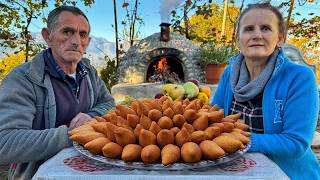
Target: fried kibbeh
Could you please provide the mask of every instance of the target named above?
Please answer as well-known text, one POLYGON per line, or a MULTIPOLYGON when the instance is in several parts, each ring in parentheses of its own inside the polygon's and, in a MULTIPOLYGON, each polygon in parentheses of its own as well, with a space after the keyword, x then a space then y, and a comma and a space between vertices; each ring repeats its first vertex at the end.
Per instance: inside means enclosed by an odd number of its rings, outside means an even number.
POLYGON ((106 137, 103 133, 95 132, 97 131, 93 131, 89 130, 91 131, 82 131, 75 134, 71 136, 70 135, 70 139, 77 142, 82 145, 84 145, 90 141, 91 141, 97 138, 102 137, 106 137))
POLYGON ((120 111, 121 112, 117 115, 119 115, 123 118, 126 119, 128 114, 132 114, 136 115, 136 112, 132 109, 131 108, 124 105, 119 104, 115 106, 116 110, 120 111))
POLYGON ((142 125, 143 128, 145 129, 149 129, 152 121, 147 116, 143 115, 141 115, 140 119, 139 124, 142 125))
POLYGON ((251 133, 250 132, 244 131, 238 128, 234 128, 232 131, 238 132, 246 136, 247 137, 251 136, 251 133))
POLYGON ((237 138, 235 139, 239 140, 244 144, 248 144, 250 141, 250 139, 246 136, 240 133, 240 132, 233 131, 229 133, 235 137, 233 138, 237 138))
POLYGON ((86 124, 75 128, 68 132, 69 136, 71 136, 78 133, 78 132, 87 131, 95 131, 91 124, 86 124))
POLYGON ((239 122, 235 122, 234 124, 235 128, 242 129, 240 130, 247 131, 249 128, 250 127, 246 124, 239 122))
POLYGON ((209 109, 208 118, 209 122, 212 123, 217 123, 221 122, 223 117, 224 117, 224 112, 223 110, 213 111, 209 112, 211 111, 209 109))
POLYGON ((212 140, 221 147, 224 151, 228 153, 232 153, 240 149, 240 148, 242 144, 242 142, 238 140, 236 140, 236 139, 229 136, 224 135, 220 135, 222 136, 219 136, 212 140))
POLYGON ((191 133, 190 135, 186 128, 183 127, 176 135, 175 138, 175 144, 180 147, 184 144, 190 141, 191 141, 191 133))
POLYGON ((129 123, 130 127, 134 128, 138 125, 136 124, 139 124, 140 119, 138 115, 130 114, 128 114, 127 117, 128 125, 129 123))
POLYGON ((181 158, 182 158, 184 162, 190 163, 199 162, 201 160, 202 154, 200 147, 195 143, 193 142, 188 142, 184 144, 183 145, 181 148, 181 158))
POLYGON ((206 141, 202 141, 199 146, 200 146, 201 151, 204 158, 210 160, 214 160, 225 155, 225 151, 218 145, 213 141, 211 140, 204 140, 206 141))
POLYGON ((163 116, 166 116, 170 118, 170 119, 173 118, 173 117, 175 114, 173 110, 171 110, 173 109, 169 107, 163 111, 163 116))
POLYGON ((169 117, 165 116, 161 117, 158 121, 158 125, 163 129, 171 129, 173 127, 173 123, 171 119, 169 117))
POLYGON ((169 165, 178 162, 192 163, 204 160, 214 160, 223 156, 228 155, 245 148, 250 141, 250 132, 245 131, 250 127, 243 123, 243 120, 237 119, 239 114, 224 117, 224 109, 219 109, 218 105, 211 107, 208 102, 203 102, 197 99, 192 100, 180 98, 174 101, 168 97, 162 97, 159 99, 154 99, 132 100, 130 105, 117 105, 118 108, 109 111, 101 117, 91 118, 90 123, 87 123, 68 132, 71 139, 84 146, 84 148, 93 154, 102 154, 108 158, 114 158, 121 159, 126 162, 139 161, 146 163, 161 163, 165 165, 169 165))
POLYGON ((208 138, 208 139, 212 140, 214 138, 219 136, 220 135, 220 131, 221 131, 219 127, 213 126, 211 126, 205 129, 206 134, 207 132, 208 138))
POLYGON ((106 134, 108 139, 112 141, 113 142, 117 141, 116 140, 115 137, 114 132, 117 127, 117 126, 110 122, 106 122, 107 130, 106 134))
POLYGON ((139 140, 139 136, 142 129, 144 129, 139 123, 134 130, 134 134, 137 140, 138 138, 139 140))
POLYGON ((148 117, 151 119, 149 120, 156 121, 157 122, 162 116, 162 112, 161 111, 156 109, 153 109, 148 112, 148 117))
POLYGON ((180 159, 180 148, 177 146, 173 144, 168 144, 164 146, 161 151, 161 160, 163 165, 166 165, 175 163, 179 161, 180 159))
POLYGON ((177 103, 176 101, 172 107, 172 111, 173 110, 175 115, 180 114, 181 116, 184 112, 184 109, 182 103, 183 102, 177 101, 177 103))
POLYGON ((196 142, 194 143, 199 144, 203 141, 207 139, 208 135, 203 131, 195 131, 191 134, 191 138, 192 142, 196 142))
POLYGON ((139 161, 141 157, 141 155, 142 147, 140 145, 136 144, 127 144, 123 149, 121 157, 121 159, 127 162, 132 161, 139 161))
POLYGON ((209 111, 210 112, 214 112, 219 110, 218 104, 216 104, 210 108, 209 111))
POLYGON ((116 141, 119 145, 123 147, 128 144, 132 144, 136 143, 136 139, 134 133, 131 131, 127 129, 122 127, 117 127, 119 128, 115 129, 114 133, 116 141))
POLYGON ((106 122, 98 122, 96 123, 92 125, 91 125, 95 131, 102 133, 106 135, 107 135, 107 126, 106 122))
POLYGON ((103 118, 105 118, 107 122, 112 122, 110 123, 116 124, 117 120, 117 116, 119 116, 114 112, 109 112, 109 113, 103 116, 103 118))
POLYGON ((143 147, 153 144, 156 144, 157 143, 157 139, 155 134, 148 130, 143 129, 140 131, 139 140, 139 144, 143 147))
POLYGON ((208 126, 208 117, 204 115, 201 115, 201 116, 197 118, 197 119, 193 121, 192 126, 193 126, 195 130, 205 130, 208 126))
POLYGON ((181 130, 177 127, 174 127, 170 129, 171 133, 172 131, 174 135, 175 135, 181 130))
POLYGON ((142 149, 141 154, 141 158, 143 162, 147 164, 154 163, 158 162, 160 158, 161 154, 161 150, 160 149, 157 145, 152 144, 147 146, 146 146, 142 149))
POLYGON ((234 114, 226 116, 226 118, 230 118, 236 121, 236 120, 240 119, 241 115, 241 113, 238 113, 234 114))
POLYGON ((163 147, 168 144, 173 144, 175 139, 174 134, 174 133, 167 129, 162 129, 157 135, 157 142, 160 147, 163 147))
POLYGON ((176 114, 175 116, 174 114, 172 121, 173 121, 173 125, 176 127, 180 127, 186 122, 185 117, 181 114, 176 114))
POLYGON ((197 114, 197 112, 193 109, 187 109, 189 110, 185 110, 183 114, 183 115, 185 118, 186 122, 191 123, 198 117, 197 114))
POLYGON ((102 152, 102 148, 108 143, 111 142, 108 138, 104 137, 100 137, 95 139, 94 139, 91 141, 90 141, 84 145, 85 148, 89 150, 92 154, 98 154, 102 152))
POLYGON ((112 142, 107 143, 102 149, 102 152, 105 157, 110 158, 117 159, 115 158, 120 158, 122 153, 123 148, 119 144, 112 142))
POLYGON ((152 121, 151 125, 150 126, 149 131, 153 132, 156 136, 159 132, 160 132, 161 128, 155 121, 152 121))
POLYGON ((222 118, 221 122, 228 122, 232 123, 237 122, 233 119, 229 118, 225 117, 226 118, 222 118))
POLYGON ((234 130, 234 123, 228 122, 221 122, 225 125, 222 127, 223 131, 224 132, 228 132, 228 133, 232 131, 233 128, 234 130))

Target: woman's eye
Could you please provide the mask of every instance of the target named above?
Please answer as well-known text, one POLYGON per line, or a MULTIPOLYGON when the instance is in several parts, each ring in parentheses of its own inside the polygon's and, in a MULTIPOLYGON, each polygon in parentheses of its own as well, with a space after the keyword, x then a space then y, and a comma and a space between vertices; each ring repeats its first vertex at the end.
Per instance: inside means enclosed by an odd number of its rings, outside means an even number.
POLYGON ((246 26, 245 31, 252 31, 253 29, 253 27, 247 27, 246 26))
POLYGON ((263 26, 261 29, 265 31, 268 30, 270 30, 270 28, 266 26, 263 26))

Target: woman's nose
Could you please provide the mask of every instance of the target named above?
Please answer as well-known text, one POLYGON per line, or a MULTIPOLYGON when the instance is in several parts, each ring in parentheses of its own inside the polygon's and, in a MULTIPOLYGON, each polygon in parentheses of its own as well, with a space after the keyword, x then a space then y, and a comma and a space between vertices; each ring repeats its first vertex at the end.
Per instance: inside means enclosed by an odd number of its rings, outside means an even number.
POLYGON ((257 29, 253 31, 253 39, 261 39, 262 37, 262 32, 258 29, 257 29))

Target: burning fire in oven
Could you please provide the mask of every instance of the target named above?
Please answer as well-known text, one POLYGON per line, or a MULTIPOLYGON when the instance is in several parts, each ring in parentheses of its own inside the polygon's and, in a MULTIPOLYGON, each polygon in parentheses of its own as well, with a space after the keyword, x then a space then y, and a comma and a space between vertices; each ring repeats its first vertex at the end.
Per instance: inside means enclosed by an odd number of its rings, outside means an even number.
POLYGON ((169 68, 167 64, 167 61, 165 56, 161 56, 160 59, 160 61, 156 62, 158 63, 154 65, 155 70, 157 71, 161 70, 159 71, 168 70, 169 70, 169 68))
POLYGON ((151 76, 149 81, 154 82, 163 82, 165 83, 170 82, 172 83, 179 82, 179 78, 177 74, 175 72, 171 72, 170 69, 170 65, 169 67, 168 62, 166 56, 161 56, 159 61, 157 62, 153 65, 154 69, 154 74, 151 76))

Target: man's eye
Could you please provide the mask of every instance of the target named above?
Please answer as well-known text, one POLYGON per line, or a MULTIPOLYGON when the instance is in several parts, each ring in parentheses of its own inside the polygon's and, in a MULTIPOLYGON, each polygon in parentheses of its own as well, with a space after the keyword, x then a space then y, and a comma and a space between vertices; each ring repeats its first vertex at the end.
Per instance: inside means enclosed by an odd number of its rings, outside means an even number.
POLYGON ((83 38, 87 38, 88 37, 88 33, 84 32, 82 32, 81 34, 80 32, 80 37, 83 38))
POLYGON ((72 34, 72 32, 68 30, 65 30, 64 29, 63 34, 68 36, 72 34))

